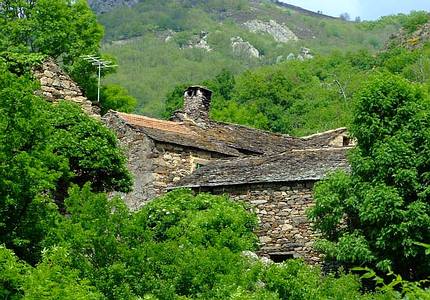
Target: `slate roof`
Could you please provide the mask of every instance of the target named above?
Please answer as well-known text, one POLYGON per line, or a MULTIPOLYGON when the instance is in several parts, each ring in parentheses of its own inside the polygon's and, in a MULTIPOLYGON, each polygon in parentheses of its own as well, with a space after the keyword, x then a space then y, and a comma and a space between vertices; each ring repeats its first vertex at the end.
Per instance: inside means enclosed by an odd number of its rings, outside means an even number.
POLYGON ((227 186, 243 184, 306 181, 316 181, 321 179, 329 172, 340 169, 348 171, 350 168, 346 156, 346 152, 349 148, 329 148, 327 149, 299 150, 290 151, 280 154, 267 156, 240 158, 209 164, 198 169, 192 174, 181 179, 175 186, 191 188, 204 187, 227 186))
POLYGON ((151 118, 139 115, 129 114, 111 111, 103 118, 117 117, 136 130, 142 131, 151 138, 157 141, 197 148, 230 156, 241 156, 244 154, 266 155, 279 153, 294 149, 302 149, 327 147, 330 141, 346 130, 343 128, 320 134, 316 137, 296 138, 286 135, 273 133, 244 126, 212 121, 208 121, 207 126, 200 126, 190 121, 168 121, 151 118))

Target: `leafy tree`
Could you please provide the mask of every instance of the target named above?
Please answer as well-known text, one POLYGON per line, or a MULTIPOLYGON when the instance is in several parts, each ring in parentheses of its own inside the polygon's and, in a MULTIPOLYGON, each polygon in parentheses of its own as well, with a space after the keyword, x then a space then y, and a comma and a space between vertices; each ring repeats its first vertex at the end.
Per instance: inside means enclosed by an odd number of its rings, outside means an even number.
POLYGON ((256 224, 256 217, 245 211, 242 205, 235 203, 224 197, 202 194, 194 197, 190 191, 176 191, 154 200, 137 213, 131 215, 121 198, 108 199, 104 194, 93 194, 87 184, 83 189, 75 188, 71 190, 69 198, 65 201, 70 217, 62 219, 58 227, 54 228, 43 244, 48 248, 57 245, 68 249, 72 262, 72 267, 81 270, 81 278, 88 278, 94 286, 110 299, 123 299, 136 295, 143 296, 150 292, 161 298, 173 298, 175 294, 193 296, 200 294, 213 295, 212 290, 231 288, 223 286, 224 281, 232 277, 239 279, 244 262, 241 258, 240 251, 254 248, 256 239, 252 231, 256 224))
POLYGON ((89 51, 97 51, 99 46, 103 31, 96 21, 85 1, 49 0, 23 1, 17 0, 3 1, 0 11, 1 24, 0 28, 0 32, 8 33, 5 40, 2 40, 1 47, 2 51, 14 50, 18 52, 35 53, 41 53, 56 58, 62 57, 67 62, 89 51))
POLYGON ((93 54, 99 54, 100 43, 103 36, 103 28, 98 24, 94 15, 85 0, 70 1, 66 0, 11 0, 2 2, 0 9, 0 56, 6 56, 15 58, 20 54, 36 54, 49 56, 61 62, 69 73, 88 93, 89 98, 94 99, 91 91, 95 89, 96 82, 93 68, 81 58, 82 55, 93 54))
POLYGON ((350 131, 359 143, 350 156, 351 174, 337 173, 317 185, 315 192, 316 205, 311 212, 311 217, 316 223, 316 227, 323 232, 325 240, 320 246, 329 257, 347 265, 373 265, 385 271, 390 269, 406 278, 418 279, 428 277, 430 260, 425 254, 424 248, 417 245, 417 241, 423 243, 430 241, 430 210, 428 176, 430 156, 430 138, 428 130, 430 123, 430 103, 428 97, 419 86, 414 85, 397 76, 381 74, 373 77, 358 95, 358 105, 350 131))
POLYGON ((41 249, 39 244, 58 218, 57 207, 51 200, 55 198, 60 205, 66 195, 68 188, 72 183, 82 185, 88 181, 93 182, 95 191, 129 191, 131 184, 131 177, 125 166, 125 158, 118 146, 115 136, 98 121, 85 115, 80 108, 69 103, 64 103, 54 106, 34 95, 35 86, 28 78, 16 76, 7 71, 5 67, 0 65, 0 139, 0 243, 4 243, 8 248, 13 249, 18 256, 34 264, 38 260, 41 249))
POLYGON ((101 95, 102 93, 101 100, 101 107, 102 105, 101 114, 103 115, 110 109, 128 113, 133 111, 137 104, 137 100, 133 96, 129 95, 126 89, 118 85, 107 85, 102 88, 101 95))
POLYGON ((51 107, 51 122, 53 129, 52 135, 46 141, 52 152, 59 156, 67 159, 69 169, 71 174, 64 174, 60 179, 61 184, 57 186, 60 198, 66 194, 68 188, 73 184, 77 184, 82 187, 86 182, 91 182, 93 189, 98 192, 106 192, 117 191, 128 192, 131 188, 132 179, 125 165, 126 159, 122 151, 119 147, 117 139, 114 133, 104 126, 100 121, 90 117, 83 113, 80 107, 66 101, 62 101, 59 105, 51 107))
POLYGON ((28 271, 29 267, 24 264, 19 262, 17 258, 12 251, 7 249, 4 246, 0 246, 0 297, 3 299, 22 299, 23 293, 22 286, 24 282, 25 275, 28 271))

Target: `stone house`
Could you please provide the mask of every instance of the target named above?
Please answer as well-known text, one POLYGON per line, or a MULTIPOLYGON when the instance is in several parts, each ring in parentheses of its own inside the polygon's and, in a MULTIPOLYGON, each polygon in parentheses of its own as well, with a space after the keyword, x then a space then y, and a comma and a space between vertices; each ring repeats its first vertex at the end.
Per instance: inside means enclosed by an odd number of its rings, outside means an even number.
POLYGON ((190 188, 197 192, 208 192, 214 194, 228 194, 232 199, 248 203, 258 215, 260 227, 257 231, 261 245, 259 254, 270 258, 275 261, 282 261, 289 258, 303 258, 310 263, 316 263, 320 262, 320 256, 312 248, 312 244, 316 237, 316 233, 311 228, 311 224, 306 216, 306 210, 312 206, 312 190, 315 183, 320 180, 329 172, 341 169, 348 171, 349 167, 345 153, 348 148, 321 148, 302 150, 295 149, 279 154, 257 157, 245 157, 232 160, 213 163, 198 169, 190 175, 185 177, 175 184, 175 188, 179 187, 190 188))
MULTIPOLYGON (((254 208, 259 218, 260 224, 258 232, 261 244, 260 254, 279 261, 292 257, 302 257, 307 261, 313 263, 320 261, 319 255, 312 250, 312 245, 315 235, 306 216, 305 210, 312 205, 312 186, 329 172, 338 169, 348 170, 345 153, 352 145, 345 128, 341 128, 301 138, 268 132, 239 125, 212 121, 209 116, 211 92, 203 87, 193 86, 184 91, 184 111, 177 111, 169 121, 156 119, 143 116, 110 111, 101 120, 115 131, 128 157, 128 166, 135 178, 134 189, 131 193, 121 196, 132 210, 136 210, 152 199, 172 189, 182 187, 190 188, 197 192, 208 192, 216 194, 226 193, 234 200, 244 201, 254 208)), ((87 114, 100 118, 98 108, 85 98, 77 85, 52 60, 48 60, 33 72, 41 84, 40 94, 52 102, 66 100, 78 103, 87 114)))
POLYGON ((184 92, 184 110, 175 112, 170 121, 111 111, 102 120, 115 131, 129 158, 128 165, 135 178, 134 191, 122 196, 130 208, 137 209, 155 197, 163 194, 169 190, 182 187, 190 188, 197 192, 209 192, 215 194, 228 194, 233 199, 246 202, 254 208, 259 218, 260 226, 258 232, 261 244, 260 254, 270 257, 277 262, 292 257, 303 257, 307 262, 315 263, 320 260, 319 255, 311 248, 315 235, 306 216, 306 209, 312 205, 312 186, 329 172, 339 169, 349 170, 345 153, 351 146, 345 127, 301 138, 268 132, 239 125, 210 121, 209 114, 211 92, 203 87, 193 85, 184 92))
POLYGON ((196 86, 188 88, 185 92, 184 110, 175 112, 170 121, 155 119, 143 116, 110 111, 102 118, 106 125, 116 131, 117 135, 127 154, 129 168, 135 177, 134 191, 123 197, 130 208, 137 209, 148 201, 164 193, 184 177, 191 174, 200 167, 214 161, 225 160, 232 160, 242 157, 266 156, 276 154, 295 149, 315 149, 331 147, 343 147, 347 143, 346 130, 342 128, 303 138, 297 138, 286 135, 272 133, 239 125, 216 122, 209 119, 210 98, 211 92, 205 88, 196 86))

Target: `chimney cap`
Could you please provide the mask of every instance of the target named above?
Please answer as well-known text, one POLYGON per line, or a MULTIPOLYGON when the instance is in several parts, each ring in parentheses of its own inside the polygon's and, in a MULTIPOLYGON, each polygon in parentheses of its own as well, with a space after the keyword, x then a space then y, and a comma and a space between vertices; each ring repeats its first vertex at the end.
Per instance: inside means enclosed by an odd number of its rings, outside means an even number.
POLYGON ((184 93, 190 91, 201 90, 203 93, 207 98, 211 98, 211 96, 213 92, 211 90, 204 86, 196 85, 192 85, 194 86, 189 86, 184 92, 184 93))

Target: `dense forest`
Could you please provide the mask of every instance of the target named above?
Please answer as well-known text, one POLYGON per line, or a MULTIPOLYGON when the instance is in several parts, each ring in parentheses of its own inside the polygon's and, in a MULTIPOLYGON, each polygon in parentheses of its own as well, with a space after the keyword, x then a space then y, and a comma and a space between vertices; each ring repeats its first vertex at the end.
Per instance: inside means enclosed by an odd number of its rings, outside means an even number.
MULTIPOLYGON (((65 102, 54 105, 34 93, 40 87, 30 71, 48 57, 53 57, 81 85, 89 99, 94 99, 97 81, 94 68, 81 57, 87 54, 101 54, 100 44, 103 37, 103 29, 85 1, 49 0, 24 1, 12 0, 0 4, 0 298, 9 299, 430 299, 430 195, 429 191, 430 149, 430 47, 421 34, 429 19, 429 15, 420 11, 407 16, 388 17, 362 26, 378 28, 400 24, 403 33, 381 52, 361 50, 323 55, 304 61, 286 61, 236 73, 222 65, 200 80, 215 91, 212 114, 214 118, 281 132, 301 134, 347 124, 358 145, 350 154, 351 173, 333 173, 316 186, 315 207, 308 213, 322 237, 317 246, 333 269, 325 272, 300 260, 290 260, 278 264, 256 257, 253 253, 258 247, 256 235, 257 217, 244 204, 232 201, 226 197, 207 194, 194 195, 188 190, 174 191, 152 201, 137 212, 131 212, 120 197, 109 197, 114 192, 129 192, 133 179, 126 167, 126 158, 114 134, 99 121, 84 114, 78 106, 65 102)), ((103 88, 102 109, 133 110, 134 100, 124 87, 107 85, 103 88)), ((241 11, 248 9, 248 1, 209 1, 207 6, 200 1, 184 1, 183 6, 188 13, 197 10, 213 12, 229 3, 241 11)), ((181 81, 175 81, 163 111, 166 116, 180 105, 181 81)), ((158 21, 171 19, 160 7, 160 15, 151 16, 158 21)), ((181 2, 160 1, 167 10, 181 2)), ((140 5, 155 5, 156 1, 143 1, 140 5)))

